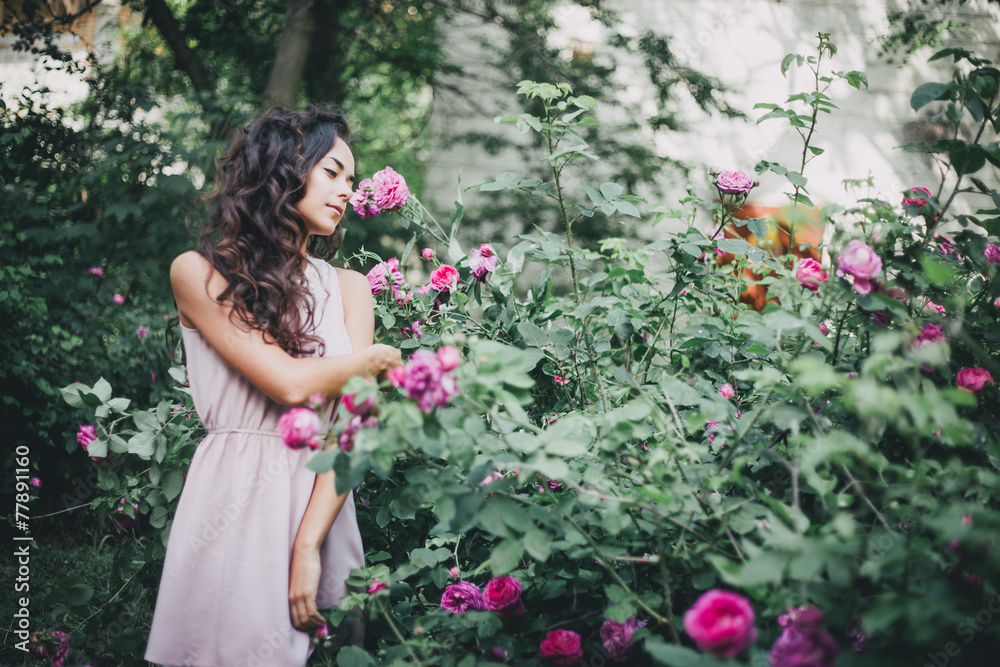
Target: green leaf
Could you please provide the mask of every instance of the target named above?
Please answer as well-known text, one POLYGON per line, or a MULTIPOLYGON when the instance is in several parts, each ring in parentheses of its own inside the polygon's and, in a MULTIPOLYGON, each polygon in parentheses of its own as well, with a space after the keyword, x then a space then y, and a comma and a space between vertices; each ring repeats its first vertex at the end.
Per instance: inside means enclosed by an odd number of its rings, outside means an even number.
POLYGON ((517 325, 517 330, 524 339, 526 344, 531 347, 544 347, 547 343, 547 336, 544 330, 530 322, 522 322, 517 325))
POLYGON ((110 384, 102 377, 94 384, 93 393, 99 398, 101 402, 107 402, 112 396, 112 389, 110 384))
POLYGON ((735 255, 743 255, 747 253, 750 247, 746 241, 742 239, 719 239, 716 243, 717 247, 725 252, 734 254, 735 255))
POLYGON ((688 648, 677 645, 668 644, 659 639, 651 638, 644 643, 643 648, 653 659, 656 664, 665 665, 669 667, 698 667, 702 661, 702 655, 688 648))
POLYGON ((183 475, 180 471, 175 469, 168 472, 164 477, 161 486, 161 490, 168 501, 171 501, 179 495, 182 489, 184 481, 183 475))
POLYGON ((919 257, 920 264, 928 278, 934 285, 941 287, 949 285, 955 277, 955 272, 954 268, 926 253, 919 257))
POLYGON ((641 218, 640 210, 630 202, 619 200, 614 203, 614 205, 620 213, 634 217, 641 218))
POLYGON ((603 203, 604 199, 601 193, 593 188, 582 182, 581 184, 591 201, 595 206, 599 206, 603 203))
POLYGON ((147 459, 151 457, 154 451, 154 445, 156 438, 155 433, 147 431, 134 435, 128 442, 128 452, 139 455, 142 458, 147 459))
POLYGON ((910 100, 911 108, 916 111, 933 101, 946 99, 948 95, 947 89, 943 84, 932 82, 920 85, 912 94, 910 100))
POLYGON ((352 646, 343 646, 336 655, 336 664, 340 667, 370 667, 375 664, 375 661, 367 652, 360 648, 352 646))
POLYGON ((156 431, 160 429, 160 424, 156 417, 149 411, 140 411, 133 414, 133 418, 137 427, 141 431, 156 431))
POLYGON ((63 398, 71 407, 78 408, 83 408, 87 406, 82 397, 83 394, 90 392, 89 387, 77 382, 60 389, 63 398))
POLYGON ((752 235, 758 239, 763 239, 768 235, 769 229, 769 223, 767 219, 761 218, 754 218, 746 220, 747 227, 752 235))
POLYGON ((609 182, 605 182, 600 185, 600 192, 609 200, 614 200, 620 197, 624 191, 623 187, 615 183, 609 182))
POLYGON ((515 569, 519 565, 524 552, 524 548, 520 540, 511 538, 507 538, 500 542, 493 550, 490 560, 491 569, 495 575, 503 575, 515 569))

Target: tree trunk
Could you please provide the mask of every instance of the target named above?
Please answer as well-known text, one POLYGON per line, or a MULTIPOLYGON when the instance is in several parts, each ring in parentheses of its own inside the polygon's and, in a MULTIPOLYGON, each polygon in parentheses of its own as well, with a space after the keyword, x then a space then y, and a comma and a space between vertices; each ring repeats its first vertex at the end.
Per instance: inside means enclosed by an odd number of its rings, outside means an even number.
POLYGON ((287 0, 285 20, 266 88, 263 97, 264 107, 275 105, 291 109, 297 107, 298 97, 315 24, 314 6, 316 0, 287 0))
POLYGON ((310 102, 322 102, 340 105, 344 104, 345 90, 344 73, 346 58, 343 36, 347 34, 340 24, 340 16, 348 7, 350 0, 317 0, 315 9, 316 23, 320 28, 313 36, 310 53, 305 69, 306 90, 310 102))
MULTIPOLYGON (((196 91, 214 95, 214 87, 207 69, 201 60, 188 45, 172 12, 163 0, 146 0, 146 16, 155 26, 174 54, 177 67, 188 75, 196 91)), ((202 106, 207 111, 207 106, 203 97, 202 106)))

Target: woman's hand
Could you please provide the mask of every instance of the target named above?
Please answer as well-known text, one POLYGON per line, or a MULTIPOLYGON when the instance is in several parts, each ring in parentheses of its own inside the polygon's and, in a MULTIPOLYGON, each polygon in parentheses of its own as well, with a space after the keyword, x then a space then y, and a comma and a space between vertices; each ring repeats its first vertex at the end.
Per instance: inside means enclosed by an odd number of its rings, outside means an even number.
POLYGON ((319 613, 316 606, 316 601, 321 574, 321 561, 318 547, 301 547, 296 545, 293 549, 289 581, 289 608, 292 624, 296 629, 307 632, 324 624, 325 620, 319 613))
POLYGON ((372 376, 377 376, 392 368, 402 365, 401 354, 397 348, 387 345, 378 343, 370 346, 364 351, 369 355, 366 370, 366 374, 372 376))

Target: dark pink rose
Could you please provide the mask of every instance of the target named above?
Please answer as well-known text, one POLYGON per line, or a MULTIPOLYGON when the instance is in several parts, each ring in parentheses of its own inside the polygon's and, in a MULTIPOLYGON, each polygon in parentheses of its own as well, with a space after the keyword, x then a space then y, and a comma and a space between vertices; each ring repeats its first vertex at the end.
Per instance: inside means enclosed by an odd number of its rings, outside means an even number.
POLYGON ((441 604, 442 608, 453 613, 460 613, 470 611, 484 611, 486 608, 482 592, 477 585, 465 581, 460 581, 446 587, 442 595, 441 604))
POLYGON ((936 324, 926 324, 917 338, 916 342, 918 346, 930 343, 936 343, 945 341, 946 337, 943 331, 942 325, 936 324))
POLYGON ((368 589, 368 593, 372 594, 377 593, 387 588, 387 584, 382 581, 378 577, 374 577, 368 589))
POLYGON ((398 366, 389 370, 386 377, 394 388, 401 388, 405 382, 407 374, 405 366, 398 366))
POLYGON ((388 166, 373 175, 374 201, 382 210, 393 211, 402 208, 406 203, 410 195, 405 179, 388 166))
POLYGON ((127 501, 131 507, 131 516, 126 506, 126 498, 122 497, 112 516, 116 524, 123 529, 129 529, 136 525, 138 521, 139 511, 139 507, 137 503, 133 501, 127 501))
POLYGON ((984 390, 986 386, 993 385, 994 381, 990 373, 984 369, 979 367, 961 369, 956 376, 956 380, 958 387, 975 394, 979 394, 984 390))
POLYGON ((100 278, 104 278, 104 273, 102 268, 94 266, 96 267, 91 267, 88 271, 89 274, 94 275, 100 278))
POLYGON ((854 290, 860 294, 869 294, 873 288, 872 280, 882 272, 882 262, 878 255, 868 246, 855 238, 849 244, 838 260, 837 276, 851 275, 854 279, 854 290))
POLYGON ((455 267, 448 265, 442 265, 430 273, 430 285, 435 289, 441 292, 448 292, 456 288, 459 280, 459 272, 455 267))
POLYGON ((603 646, 615 662, 622 663, 626 662, 632 653, 634 648, 630 641, 635 630, 647 624, 639 621, 634 616, 622 623, 609 619, 605 620, 600 629, 600 634, 603 646))
POLYGON ((774 644, 770 653, 770 659, 772 667, 832 667, 841 649, 833 638, 822 629, 812 628, 802 630, 786 629, 774 644))
POLYGON ((918 210, 922 208, 928 203, 927 200, 931 198, 931 194, 928 188, 917 186, 919 187, 914 187, 904 193, 902 201, 904 206, 917 206, 918 210))
POLYGON ((434 255, 434 250, 428 247, 422 250, 421 255, 424 260, 429 260, 433 259, 434 255))
POLYGON ((452 578, 456 578, 457 579, 460 575, 460 571, 458 567, 453 567, 449 569, 449 574, 452 578))
POLYGON ((445 373, 438 356, 427 350, 417 350, 406 365, 405 378, 401 384, 407 393, 408 397, 417 402, 419 407, 423 412, 428 413, 432 411, 434 407, 444 407, 451 396, 458 392, 454 378, 450 375, 445 373))
POLYGON ((123 295, 117 294, 113 295, 113 302, 118 305, 120 305, 124 304, 125 299, 123 295))
POLYGON ((30 485, 36 488, 40 488, 42 485, 40 478, 36 477, 32 477, 29 481, 30 485))
POLYGON ((524 613, 524 607, 521 598, 521 586, 519 581, 515 578, 507 576, 499 576, 492 579, 487 584, 483 593, 484 602, 486 609, 499 612, 504 615, 520 615, 524 613))
POLYGON ((785 629, 793 629, 800 630, 821 628, 825 621, 822 611, 815 607, 808 607, 800 608, 790 607, 785 614, 778 616, 778 625, 785 629))
POLYGON ((720 173, 716 178, 715 184, 720 193, 733 195, 738 194, 746 194, 754 187, 755 181, 750 175, 745 172, 737 170, 728 170, 720 173))
POLYGON ((828 273, 822 269, 821 265, 815 260, 810 257, 800 260, 795 276, 804 286, 812 291, 817 291, 820 283, 828 282, 828 273))
POLYGON ((984 252, 984 255, 987 262, 995 264, 1000 263, 1000 247, 991 243, 986 245, 984 252))
POLYGON ((490 244, 483 244, 478 248, 472 248, 470 251, 470 267, 472 275, 480 282, 485 281, 487 275, 495 271, 497 264, 497 257, 494 250, 490 244))
POLYGON ((354 447, 354 440, 356 435, 360 429, 378 427, 378 420, 373 416, 365 416, 355 415, 350 418, 347 425, 338 437, 338 445, 343 451, 348 452, 352 451, 354 447))
POLYGON ((700 648, 722 658, 733 657, 745 649, 756 640, 757 632, 754 626, 754 613, 750 604, 744 597, 728 591, 713 589, 703 594, 685 614, 684 625, 686 631, 700 648))
POLYGON ((324 639, 328 637, 330 633, 328 625, 325 624, 316 629, 316 634, 315 636, 319 639, 324 639))
POLYGON ((380 214, 381 209, 374 199, 375 189, 375 185, 373 179, 364 179, 359 184, 357 189, 350 199, 350 203, 354 209, 355 213, 363 219, 374 217, 380 214))
POLYGON ((573 631, 558 629, 549 632, 539 647, 539 656, 557 665, 571 665, 577 663, 583 656, 580 636, 573 631))
POLYGON ((732 399, 735 395, 735 391, 731 384, 726 383, 720 387, 719 392, 724 398, 728 399, 732 399))
POLYGON ((322 423, 316 412, 308 408, 296 407, 282 415, 277 424, 277 431, 281 434, 284 444, 291 449, 299 449, 306 446, 316 450, 320 445, 319 433, 322 423))

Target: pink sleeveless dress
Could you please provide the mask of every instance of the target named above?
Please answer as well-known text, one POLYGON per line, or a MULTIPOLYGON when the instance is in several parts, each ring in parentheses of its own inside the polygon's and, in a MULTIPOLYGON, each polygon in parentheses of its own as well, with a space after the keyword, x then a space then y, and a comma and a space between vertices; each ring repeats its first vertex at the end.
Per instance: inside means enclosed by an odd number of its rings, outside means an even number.
MULTIPOLYGON (((186 352, 189 381, 196 409, 208 431, 193 457, 170 530, 165 562, 145 656, 148 662, 176 667, 304 667, 313 649, 309 633, 298 631, 291 624, 288 595, 291 549, 312 492, 315 474, 305 466, 314 451, 287 449, 276 430, 277 421, 288 408, 275 403, 227 364, 195 329, 184 328, 182 334, 186 352)), ((347 591, 345 580, 352 569, 364 565, 364 552, 351 493, 321 547, 322 573, 316 605, 321 609, 336 606, 347 591)), ((315 333, 325 341, 325 357, 351 353, 336 269, 312 257, 306 274, 315 302, 315 333)))

